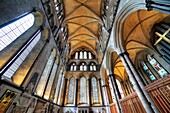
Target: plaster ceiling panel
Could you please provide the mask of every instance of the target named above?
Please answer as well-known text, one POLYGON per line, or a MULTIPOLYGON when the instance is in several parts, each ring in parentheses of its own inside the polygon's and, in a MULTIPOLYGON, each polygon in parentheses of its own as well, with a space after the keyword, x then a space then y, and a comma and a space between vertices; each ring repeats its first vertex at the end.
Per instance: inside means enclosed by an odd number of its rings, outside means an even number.
POLYGON ((85 1, 89 1, 84 3, 86 7, 87 7, 99 16, 100 16, 100 13, 102 0, 87 0, 85 1), (94 7, 94 6, 98 6, 99 7, 94 7))
POLYGON ((78 3, 76 0, 63 0, 64 3, 64 8, 65 8, 65 18, 68 14, 70 14, 73 10, 75 10, 76 8, 80 6, 80 3, 78 3), (69 6, 68 8, 67 6, 69 6), (67 7, 67 8, 66 8, 67 7))
POLYGON ((86 41, 90 40, 94 40, 96 39, 92 37, 85 34, 79 34, 81 35, 76 35, 76 36, 69 39, 69 41, 80 40, 86 41))
POLYGON ((82 16, 88 17, 99 18, 99 16, 95 14, 96 13, 89 11, 91 10, 85 7, 86 6, 82 6, 80 7, 79 7, 70 14, 65 17, 65 21, 66 20, 76 17, 77 18, 81 18, 81 16, 84 17, 82 16))
POLYGON ((72 51, 76 51, 78 49, 82 47, 85 47, 92 51, 93 53, 97 53, 96 52, 94 49, 96 48, 94 48, 87 43, 83 42, 80 43, 80 42, 75 45, 75 44, 74 40, 72 43, 71 41, 71 48, 72 48, 70 53, 72 53, 72 51), (74 43, 73 44, 73 42, 74 42, 74 43))
MULTIPOLYGON (((127 44, 130 45, 130 44, 128 44, 131 40, 132 41, 136 41, 135 45, 138 44, 140 44, 148 46, 148 47, 152 45, 151 44, 148 38, 147 37, 145 32, 141 26, 139 26, 141 25, 137 26, 129 36, 128 41, 127 39, 126 43, 127 44)), ((128 47, 126 44, 126 47, 128 48, 128 47)), ((133 46, 132 43, 131 46, 133 46)))
POLYGON ((77 23, 83 25, 93 22, 97 21, 98 23, 99 20, 95 18, 89 17, 82 17, 78 18, 74 18, 68 21, 70 22, 77 23))
POLYGON ((133 13, 127 17, 125 21, 124 20, 123 34, 123 39, 124 41, 128 39, 127 38, 129 37, 129 35, 133 30, 136 25, 137 27, 137 25, 139 22, 137 15, 137 13, 135 12, 133 13))
POLYGON ((115 65, 114 70, 114 74, 118 76, 120 77, 118 78, 122 78, 120 79, 124 80, 126 79, 124 72, 125 72, 125 69, 122 63, 123 62, 119 62, 115 65))
POLYGON ((134 40, 142 42, 148 45, 150 45, 149 40, 150 42, 151 30, 154 24, 160 21, 168 15, 160 13, 159 13, 155 11, 149 11, 149 12, 145 10, 141 10, 137 11, 128 16, 124 23, 123 32, 123 40, 125 44, 128 40, 134 40))
POLYGON ((73 37, 78 35, 81 34, 86 34, 91 36, 96 37, 96 34, 95 33, 90 31, 89 29, 85 27, 80 27, 82 28, 77 29, 74 31, 70 31, 70 33, 69 37, 73 37))

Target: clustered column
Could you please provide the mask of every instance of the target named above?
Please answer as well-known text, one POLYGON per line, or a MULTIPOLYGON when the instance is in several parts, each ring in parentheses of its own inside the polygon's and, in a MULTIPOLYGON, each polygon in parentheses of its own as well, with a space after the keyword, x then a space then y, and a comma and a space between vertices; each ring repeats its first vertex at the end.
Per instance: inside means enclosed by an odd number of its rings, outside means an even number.
POLYGON ((68 79, 65 79, 65 83, 64 92, 62 105, 63 107, 64 105, 66 93, 67 83, 68 79))
POLYGON ((118 113, 123 113, 120 102, 119 103, 119 99, 121 99, 121 96, 117 85, 116 82, 115 76, 112 74, 109 75, 111 82, 111 84, 113 88, 114 96, 116 100, 116 108, 117 106, 118 113))
POLYGON ((130 60, 131 59, 126 57, 129 57, 125 54, 127 53, 122 53, 118 55, 120 56, 118 57, 120 57, 123 64, 128 74, 130 80, 133 85, 134 89, 136 92, 139 98, 147 113, 158 113, 156 109, 154 111, 152 108, 150 104, 150 102, 148 102, 148 101, 142 90, 135 77, 138 76, 140 76, 132 71, 134 71, 134 69, 132 67, 131 63, 129 67, 130 60))

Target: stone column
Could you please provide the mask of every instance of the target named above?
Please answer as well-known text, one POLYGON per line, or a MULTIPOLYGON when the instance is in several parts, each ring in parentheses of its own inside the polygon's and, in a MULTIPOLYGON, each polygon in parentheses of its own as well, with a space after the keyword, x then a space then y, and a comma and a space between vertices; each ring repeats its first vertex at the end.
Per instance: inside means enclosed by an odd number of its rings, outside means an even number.
POLYGON ((77 102, 78 90, 78 79, 76 79, 76 88, 75 92, 76 90, 75 95, 75 106, 77 106, 77 102))
POLYGON ((68 79, 65 79, 65 83, 64 92, 63 99, 62 106, 64 106, 65 98, 66 94, 67 84, 68 79))
POLYGON ((101 95, 102 102, 102 106, 104 106, 104 104, 103 93, 102 89, 101 78, 99 78, 100 91, 101 95))
POLYGON ((109 75, 111 82, 111 86, 112 84, 114 96, 116 100, 116 106, 118 113, 123 113, 123 111, 120 103, 119 100, 121 97, 120 93, 117 86, 115 85, 117 85, 116 82, 115 77, 112 77, 115 75, 111 74, 109 75))
POLYGON ((154 112, 151 106, 150 105, 150 104, 144 94, 138 83, 133 74, 127 62, 123 53, 122 53, 118 56, 120 57, 123 64, 128 74, 130 80, 133 85, 134 89, 136 92, 139 98, 147 113, 154 113, 154 112))
POLYGON ((137 81, 141 89, 144 94, 144 95, 147 99, 151 105, 151 106, 155 113, 159 113, 159 111, 155 104, 152 100, 148 93, 145 89, 144 83, 143 82, 141 78, 140 77, 139 73, 138 73, 136 68, 134 66, 132 62, 129 57, 129 55, 126 51, 124 54, 125 59, 127 62, 131 70, 134 75, 134 77, 137 81))
POLYGON ((91 101, 91 79, 89 77, 88 82, 89 94, 89 106, 92 106, 91 101))

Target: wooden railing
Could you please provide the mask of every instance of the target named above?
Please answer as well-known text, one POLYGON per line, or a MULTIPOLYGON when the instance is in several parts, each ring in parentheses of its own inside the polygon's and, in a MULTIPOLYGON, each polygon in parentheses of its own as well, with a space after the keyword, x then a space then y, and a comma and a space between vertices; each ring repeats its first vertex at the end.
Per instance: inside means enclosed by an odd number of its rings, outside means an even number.
POLYGON ((131 93, 131 94, 127 96, 122 99, 120 99, 120 101, 123 111, 123 113, 146 113, 146 112, 144 108, 137 95, 136 92, 135 92, 131 93))
POLYGON ((145 87, 145 91, 146 89, 147 91, 150 95, 152 99, 158 108, 161 113, 170 113, 170 75, 167 75, 167 76, 163 78, 158 80, 151 84, 145 87))
POLYGON ((110 106, 110 109, 111 113, 118 113, 116 108, 116 104, 114 103, 112 103, 108 106, 110 106))
MULTIPOLYGON (((170 113, 170 75, 167 75, 167 76, 156 81, 146 86, 145 89, 149 94, 153 101, 156 105, 160 112, 161 113, 170 113)), ((123 113, 146 113, 146 112, 143 106, 136 93, 137 92, 134 92, 120 100, 121 105, 123 110, 123 113)), ((111 109, 115 108, 114 107, 110 106, 111 109)), ((114 105, 115 107, 116 110, 116 106, 114 105)), ((114 113, 113 111, 112 113, 114 113)))

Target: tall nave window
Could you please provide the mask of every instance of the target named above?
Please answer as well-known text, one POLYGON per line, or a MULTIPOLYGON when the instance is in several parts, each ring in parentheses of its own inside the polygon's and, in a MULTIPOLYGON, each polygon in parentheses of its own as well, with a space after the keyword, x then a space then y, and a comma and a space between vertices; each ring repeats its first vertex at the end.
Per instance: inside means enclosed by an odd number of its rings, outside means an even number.
POLYGON ((81 77, 80 80, 80 103, 86 103, 87 101, 87 95, 86 82, 86 78, 85 77, 81 77))
POLYGON ((9 24, 5 26, 0 28, 0 51, 2 50, 10 44, 21 35, 26 31, 32 26, 33 26, 34 22, 35 19, 33 13, 32 15, 31 13, 27 15, 9 24))
POLYGON ((73 104, 74 100, 74 96, 75 86, 75 80, 73 76, 72 79, 71 77, 69 82, 71 83, 69 83, 68 94, 68 102, 69 104, 73 104))
POLYGON ((93 76, 91 80, 92 86, 92 93, 93 99, 93 103, 95 103, 99 102, 98 96, 99 98, 98 94, 98 90, 97 79, 94 77, 93 76))

